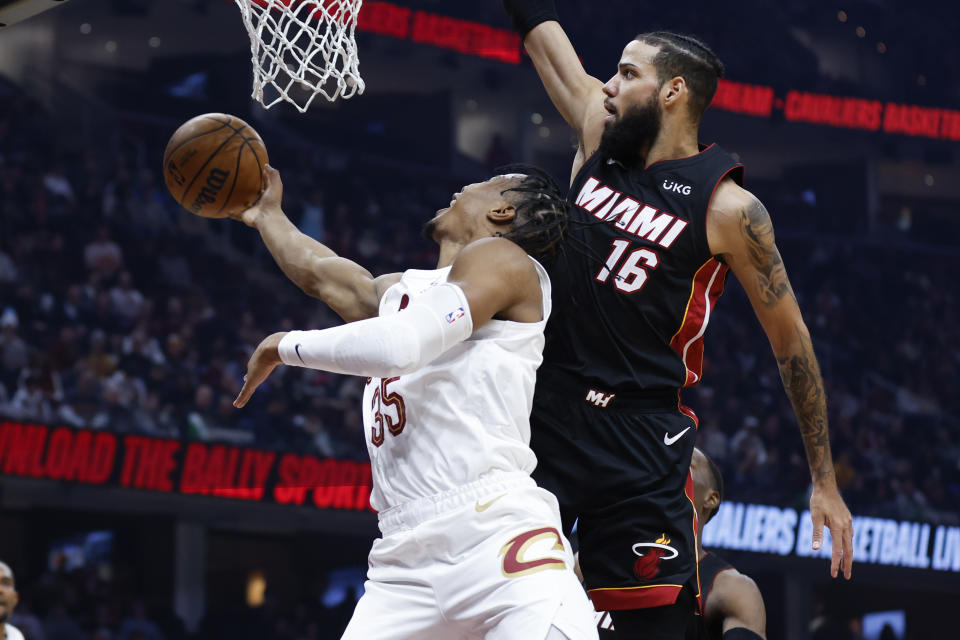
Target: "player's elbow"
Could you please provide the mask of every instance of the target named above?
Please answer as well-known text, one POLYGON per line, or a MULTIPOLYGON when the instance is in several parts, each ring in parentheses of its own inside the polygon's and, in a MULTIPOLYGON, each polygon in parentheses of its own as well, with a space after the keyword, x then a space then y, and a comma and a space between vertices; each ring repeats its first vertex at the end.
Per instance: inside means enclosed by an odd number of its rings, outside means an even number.
POLYGON ((767 336, 774 354, 779 358, 805 351, 810 343, 810 332, 801 317, 795 321, 779 324, 767 330, 767 336))
POLYGON ((382 369, 376 373, 376 377, 383 378, 390 378, 399 377, 411 374, 415 372, 420 368, 420 364, 415 360, 400 360, 398 361, 384 363, 382 369))
POLYGON ((767 319, 762 323, 766 334, 773 350, 777 355, 794 353, 799 347, 810 342, 810 333, 798 309, 794 312, 785 311, 767 319))
POLYGON ((419 345, 395 334, 399 332, 388 332, 386 348, 383 350, 384 356, 379 362, 371 363, 372 376, 383 378, 399 377, 415 372, 425 364, 422 360, 419 345))

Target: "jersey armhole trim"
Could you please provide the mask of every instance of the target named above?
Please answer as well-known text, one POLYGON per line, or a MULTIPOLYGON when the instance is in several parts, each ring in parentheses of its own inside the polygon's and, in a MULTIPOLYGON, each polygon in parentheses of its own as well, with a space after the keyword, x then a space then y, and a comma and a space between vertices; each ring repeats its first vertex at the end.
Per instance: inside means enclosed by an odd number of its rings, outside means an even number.
POLYGON ((541 293, 541 307, 542 319, 539 321, 543 323, 547 322, 552 312, 552 283, 546 268, 542 266, 540 262, 531 256, 528 256, 533 263, 541 293))
MULTIPOLYGON (((712 257, 716 258, 709 245, 708 234, 707 230, 711 204, 716 191, 720 184, 729 176, 740 186, 742 187, 744 179, 744 164, 736 164, 728 169, 719 177, 714 186, 707 201, 704 213, 703 238, 707 250, 707 254, 712 257), (731 175, 736 171, 738 175, 731 175)), ((717 259, 722 263, 724 261, 717 259)))
POLYGON ((732 569, 736 568, 731 565, 723 568, 716 573, 712 579, 708 589, 706 590, 704 599, 703 600, 703 607, 704 613, 710 596, 713 592, 716 580, 721 574, 727 571, 734 570, 732 569))
POLYGON ((582 173, 583 173, 599 154, 600 150, 599 145, 598 148, 591 153, 584 161, 580 168, 577 172, 572 178, 570 184, 570 189, 580 178, 582 173))

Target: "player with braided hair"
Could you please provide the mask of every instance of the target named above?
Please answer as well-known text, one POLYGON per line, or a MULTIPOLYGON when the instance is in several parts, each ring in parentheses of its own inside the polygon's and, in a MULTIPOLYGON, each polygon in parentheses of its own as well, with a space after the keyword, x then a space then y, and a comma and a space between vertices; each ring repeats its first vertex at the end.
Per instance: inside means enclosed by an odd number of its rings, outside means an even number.
POLYGON ((259 384, 281 363, 367 377, 362 409, 373 480, 371 504, 378 512, 381 533, 370 551, 368 581, 343 638, 369 640, 469 637, 573 640, 597 638, 588 601, 575 576, 570 544, 562 534, 557 500, 529 477, 537 461, 529 446, 529 415, 551 302, 549 277, 538 261, 559 246, 570 209, 561 190, 545 172, 524 166, 484 182, 466 186, 426 224, 426 234, 440 245, 437 268, 373 277, 368 271, 297 231, 280 209, 281 185, 277 172, 267 169, 267 188, 258 205, 241 215, 244 222, 256 228, 280 266, 295 283, 333 308, 348 324, 324 330, 280 332, 265 339, 252 355, 236 407, 244 407, 259 384))
POLYGON ((560 25, 554 0, 503 0, 553 104, 578 136, 579 147, 571 170, 571 220, 558 258, 548 265, 556 295, 531 417, 533 448, 539 460, 535 479, 558 496, 567 532, 578 518, 581 569, 596 609, 611 611, 619 638, 679 639, 701 596, 696 557, 696 528, 689 469, 697 427, 696 415, 680 403, 680 390, 702 379, 703 336, 729 271, 741 282, 770 341, 799 424, 813 481, 810 509, 814 525, 813 548, 820 548, 825 524, 833 534, 832 576, 842 569, 848 579, 852 565, 852 518, 838 491, 832 463, 823 383, 810 339, 775 241, 769 214, 758 199, 742 187, 742 166, 716 145, 699 146, 698 126, 723 74, 723 65, 707 45, 693 37, 665 31, 642 33, 625 45, 614 75, 605 83, 588 74, 560 25))
POLYGON ((529 254, 539 259, 547 259, 553 256, 560 245, 569 219, 568 208, 565 196, 550 174, 537 167, 517 164, 496 169, 502 175, 515 175, 520 177, 518 183, 506 189, 501 193, 516 206, 516 220, 510 229, 501 235, 517 244, 529 254))

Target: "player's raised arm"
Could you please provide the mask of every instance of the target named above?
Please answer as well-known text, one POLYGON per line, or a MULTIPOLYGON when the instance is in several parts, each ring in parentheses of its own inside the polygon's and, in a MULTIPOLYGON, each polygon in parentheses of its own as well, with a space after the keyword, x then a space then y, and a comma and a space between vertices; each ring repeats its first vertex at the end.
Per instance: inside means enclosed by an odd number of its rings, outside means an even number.
POLYGON ((278 171, 268 165, 264 171, 267 187, 257 204, 236 216, 246 224, 257 229, 269 251, 285 274, 307 294, 322 300, 347 322, 376 316, 380 297, 384 290, 399 279, 399 274, 391 274, 376 278, 366 269, 352 261, 341 257, 324 245, 303 233, 287 218, 281 207, 282 182, 278 171))
POLYGON ((824 386, 808 330, 803 319, 776 244, 769 214, 757 198, 728 179, 719 186, 710 206, 707 229, 708 242, 712 253, 724 259, 745 289, 776 356, 784 386, 796 413, 813 481, 810 507, 814 525, 813 548, 818 550, 822 542, 823 524, 830 528, 833 538, 831 574, 835 577, 840 566, 848 580, 852 567, 852 518, 838 491, 830 447, 824 386))
POLYGON ((396 313, 351 323, 330 329, 272 334, 260 344, 250 359, 244 385, 234 404, 239 408, 245 405, 257 387, 281 363, 350 375, 377 377, 392 377, 408 374, 425 366, 455 345, 467 339, 477 329, 495 317, 520 322, 538 322, 542 319, 542 297, 538 277, 532 262, 518 245, 504 238, 489 238, 474 242, 461 250, 453 264, 447 282, 431 287, 406 308, 396 313))
POLYGON ((577 134, 580 145, 580 162, 597 148, 603 129, 603 120, 606 115, 603 105, 604 96, 602 91, 603 83, 586 72, 569 39, 559 23, 554 0, 504 0, 504 6, 519 33, 549 96, 560 113, 577 134))

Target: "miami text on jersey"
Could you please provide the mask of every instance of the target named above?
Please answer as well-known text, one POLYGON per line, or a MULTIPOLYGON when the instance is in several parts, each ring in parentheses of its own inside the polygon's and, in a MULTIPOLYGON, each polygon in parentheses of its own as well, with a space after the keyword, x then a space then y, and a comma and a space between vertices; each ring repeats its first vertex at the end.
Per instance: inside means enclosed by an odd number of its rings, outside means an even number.
POLYGON ((665 248, 669 248, 689 223, 673 215, 637 201, 603 184, 595 178, 589 177, 576 199, 575 203, 598 219, 611 223, 628 234, 654 242, 665 248))

